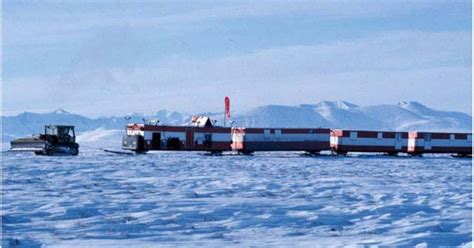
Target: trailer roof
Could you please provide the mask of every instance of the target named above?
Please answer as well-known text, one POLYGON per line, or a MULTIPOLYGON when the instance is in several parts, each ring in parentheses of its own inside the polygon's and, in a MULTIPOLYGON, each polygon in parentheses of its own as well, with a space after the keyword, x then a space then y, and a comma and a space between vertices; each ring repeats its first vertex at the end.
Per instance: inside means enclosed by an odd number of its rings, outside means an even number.
POLYGON ((49 124, 51 125, 45 125, 48 127, 70 127, 74 128, 74 125, 55 125, 49 124))

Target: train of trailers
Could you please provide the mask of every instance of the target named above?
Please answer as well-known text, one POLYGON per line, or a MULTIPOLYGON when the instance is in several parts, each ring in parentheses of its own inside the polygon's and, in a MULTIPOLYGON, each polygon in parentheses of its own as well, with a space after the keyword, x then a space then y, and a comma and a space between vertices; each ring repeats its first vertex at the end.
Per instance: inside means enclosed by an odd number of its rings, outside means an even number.
POLYGON ((377 131, 349 130, 321 128, 252 128, 220 127, 214 126, 208 117, 194 117, 190 126, 173 126, 150 124, 128 124, 122 143, 122 149, 129 150, 139 153, 145 153, 149 151, 162 150, 202 151, 217 154, 228 151, 232 151, 242 154, 251 154, 262 151, 304 151, 311 154, 318 154, 322 151, 329 151, 335 154, 345 155, 351 152, 382 153, 390 155, 397 155, 401 153, 412 155, 418 155, 434 153, 452 154, 461 157, 472 156, 472 133, 411 132, 377 131))

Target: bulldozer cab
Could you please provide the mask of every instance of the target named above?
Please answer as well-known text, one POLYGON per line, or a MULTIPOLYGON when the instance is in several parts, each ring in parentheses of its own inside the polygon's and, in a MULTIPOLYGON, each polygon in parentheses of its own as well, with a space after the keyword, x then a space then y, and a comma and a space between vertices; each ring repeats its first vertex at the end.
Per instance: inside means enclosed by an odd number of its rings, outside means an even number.
POLYGON ((58 125, 48 125, 46 126, 45 127, 45 134, 47 135, 56 136, 58 140, 58 142, 63 143, 74 143, 75 141, 75 133, 74 126, 58 125))

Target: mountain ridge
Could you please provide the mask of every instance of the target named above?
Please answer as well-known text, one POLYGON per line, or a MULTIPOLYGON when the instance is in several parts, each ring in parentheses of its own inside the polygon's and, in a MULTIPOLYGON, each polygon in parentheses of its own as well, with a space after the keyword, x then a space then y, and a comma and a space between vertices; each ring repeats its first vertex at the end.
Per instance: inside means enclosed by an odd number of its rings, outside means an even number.
MULTIPOLYGON (((233 119, 234 126, 247 127, 323 127, 370 130, 421 131, 437 131, 470 132, 472 127, 472 117, 465 113, 453 111, 441 111, 430 108, 418 102, 400 102, 396 104, 383 104, 363 107, 346 101, 322 101, 315 104, 301 104, 296 106, 278 105, 267 105, 254 108, 238 113, 233 113, 233 119)), ((150 114, 134 113, 129 115, 130 119, 115 116, 92 118, 72 113, 61 108, 48 113, 41 113, 24 112, 15 116, 2 116, 2 137, 7 141, 17 137, 42 132, 45 124, 68 124, 75 125, 78 133, 89 133, 94 130, 118 130, 123 129, 127 122, 135 122, 142 123, 147 120, 159 119, 161 124, 176 125, 186 125, 190 123, 192 115, 185 113, 167 110, 160 110, 150 114)), ((197 115, 206 115, 216 120, 218 125, 223 125, 223 113, 205 112, 197 115)))

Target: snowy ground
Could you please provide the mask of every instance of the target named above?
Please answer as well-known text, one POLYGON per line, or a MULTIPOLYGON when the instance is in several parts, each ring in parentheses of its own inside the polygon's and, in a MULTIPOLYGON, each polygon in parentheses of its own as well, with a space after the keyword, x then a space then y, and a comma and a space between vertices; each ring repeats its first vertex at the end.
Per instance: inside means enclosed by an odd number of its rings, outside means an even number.
POLYGON ((254 156, 229 156, 213 157, 183 152, 165 152, 135 156, 108 154, 90 149, 83 149, 79 157, 39 157, 28 154, 3 153, 3 247, 38 247, 42 245, 49 247, 119 247, 138 246, 142 247, 167 246, 249 246, 254 245, 277 246, 389 245, 406 246, 471 245, 471 160, 446 157, 416 158, 397 158, 378 156, 338 157, 304 157, 297 153, 261 153, 254 156))

